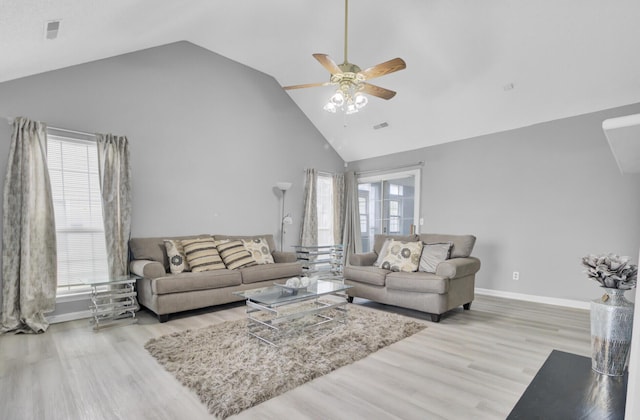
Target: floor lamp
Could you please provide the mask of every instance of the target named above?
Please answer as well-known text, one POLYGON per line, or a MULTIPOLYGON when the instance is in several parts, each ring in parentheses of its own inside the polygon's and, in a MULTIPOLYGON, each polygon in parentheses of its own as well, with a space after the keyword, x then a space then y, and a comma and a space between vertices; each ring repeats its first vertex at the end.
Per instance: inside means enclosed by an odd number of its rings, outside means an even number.
POLYGON ((287 190, 291 188, 292 184, 291 182, 277 182, 276 187, 282 191, 282 196, 281 229, 280 246, 280 250, 284 251, 283 247, 283 243, 285 234, 285 224, 292 224, 292 218, 290 214, 285 214, 285 195, 287 190))

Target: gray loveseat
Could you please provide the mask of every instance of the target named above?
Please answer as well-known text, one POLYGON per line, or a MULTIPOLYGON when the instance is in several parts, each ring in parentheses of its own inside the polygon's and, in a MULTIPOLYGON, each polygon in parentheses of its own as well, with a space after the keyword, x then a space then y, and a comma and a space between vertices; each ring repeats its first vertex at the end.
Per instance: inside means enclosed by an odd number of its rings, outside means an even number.
POLYGON ((344 270, 345 283, 352 286, 347 292, 351 301, 355 296, 386 304, 408 308, 429 313, 433 322, 439 322, 442 314, 461 305, 468 311, 474 298, 475 274, 480 270, 480 260, 470 256, 476 239, 473 235, 420 234, 422 235, 395 236, 375 235, 374 252, 350 255, 349 263, 344 270), (397 272, 373 266, 387 238, 410 242, 419 241, 428 244, 451 242, 450 258, 439 263, 434 273, 424 272, 397 272))
POLYGON ((238 236, 217 235, 195 235, 193 236, 144 238, 133 238, 129 241, 130 255, 130 269, 133 274, 141 276, 136 285, 139 303, 155 313, 161 322, 167 322, 169 314, 242 300, 242 298, 231 293, 254 288, 270 286, 275 282, 302 275, 302 266, 297 262, 295 253, 274 251, 276 247, 272 235, 238 236), (163 240, 177 240, 199 238, 204 236, 211 236, 217 241, 227 239, 233 240, 244 239, 265 238, 275 263, 256 265, 233 270, 222 269, 200 272, 187 272, 172 274, 169 268, 169 261, 163 240))

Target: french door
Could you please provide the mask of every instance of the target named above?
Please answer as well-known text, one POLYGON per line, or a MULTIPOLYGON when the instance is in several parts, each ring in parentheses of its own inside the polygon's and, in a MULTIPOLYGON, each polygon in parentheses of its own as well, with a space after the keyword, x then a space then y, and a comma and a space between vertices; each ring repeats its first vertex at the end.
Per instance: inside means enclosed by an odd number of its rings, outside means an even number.
POLYGON ((363 252, 373 251, 374 234, 405 235, 417 232, 419 216, 420 169, 373 176, 358 177, 359 209, 362 244, 363 252))

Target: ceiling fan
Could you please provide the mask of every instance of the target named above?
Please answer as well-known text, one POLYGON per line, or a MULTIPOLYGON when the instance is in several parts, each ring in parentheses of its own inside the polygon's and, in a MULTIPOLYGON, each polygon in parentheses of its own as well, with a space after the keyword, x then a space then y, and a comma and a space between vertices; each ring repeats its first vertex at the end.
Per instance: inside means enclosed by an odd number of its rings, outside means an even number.
POLYGON ((362 94, 367 94, 388 100, 395 96, 397 92, 368 83, 369 80, 407 68, 404 59, 396 58, 363 70, 359 66, 348 62, 347 56, 348 26, 348 0, 345 0, 345 25, 344 48, 344 62, 338 66, 327 54, 316 53, 312 55, 331 75, 330 80, 326 82, 287 86, 283 88, 287 90, 332 85, 338 85, 336 92, 324 107, 325 111, 334 112, 338 109, 344 109, 348 115, 357 112, 368 103, 368 98, 362 94))

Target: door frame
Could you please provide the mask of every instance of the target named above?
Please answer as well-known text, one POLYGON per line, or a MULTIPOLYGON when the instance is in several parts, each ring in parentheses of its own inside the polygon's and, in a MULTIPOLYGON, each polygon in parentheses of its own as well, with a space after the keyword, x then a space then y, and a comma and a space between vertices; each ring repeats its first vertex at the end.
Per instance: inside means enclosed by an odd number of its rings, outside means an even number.
POLYGON ((405 170, 394 172, 388 172, 372 175, 357 176, 357 184, 366 183, 370 183, 386 181, 391 181, 395 179, 407 178, 413 176, 414 180, 414 219, 413 223, 415 227, 415 232, 417 235, 420 231, 420 205, 421 197, 420 199, 421 191, 421 168, 416 168, 418 169, 405 170))

